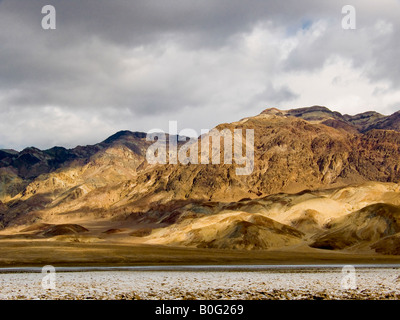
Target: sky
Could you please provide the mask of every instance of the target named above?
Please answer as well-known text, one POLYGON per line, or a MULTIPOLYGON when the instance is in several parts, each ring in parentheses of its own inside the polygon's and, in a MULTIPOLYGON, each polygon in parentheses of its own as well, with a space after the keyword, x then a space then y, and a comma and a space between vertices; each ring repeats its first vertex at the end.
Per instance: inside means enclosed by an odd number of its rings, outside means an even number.
POLYGON ((167 132, 169 121, 178 121, 178 129, 190 128, 200 133, 200 129, 210 129, 221 123, 231 122, 259 114, 262 110, 272 107, 284 109, 321 105, 344 114, 353 114, 373 110, 387 115, 400 110, 400 75, 399 68, 400 46, 400 0, 368 0, 326 1, 296 0, 144 0, 139 1, 117 0, 0 0, 0 148, 12 148, 18 150, 33 146, 44 149, 54 146, 72 147, 97 143, 120 130, 147 131, 158 128, 167 132), (46 15, 41 9, 48 4, 53 5, 56 11, 56 29, 42 29, 42 20, 46 15), (356 29, 344 29, 341 22, 348 15, 342 12, 343 5, 352 5, 356 13, 356 29))

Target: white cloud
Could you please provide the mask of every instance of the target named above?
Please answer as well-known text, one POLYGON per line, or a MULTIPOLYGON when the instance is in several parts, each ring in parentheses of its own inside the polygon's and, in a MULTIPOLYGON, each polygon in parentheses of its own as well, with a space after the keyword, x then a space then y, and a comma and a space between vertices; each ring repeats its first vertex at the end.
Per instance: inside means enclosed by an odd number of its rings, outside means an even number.
MULTIPOLYGON (((338 57, 333 57, 327 61, 325 65, 317 71, 310 72, 306 71, 290 72, 283 74, 279 77, 278 82, 286 84, 300 96, 290 103, 290 108, 302 107, 313 105, 323 105, 341 113, 354 114, 369 110, 378 110, 384 113, 390 113, 394 111, 384 107, 398 104, 400 108, 400 90, 392 90, 390 81, 384 80, 371 82, 362 68, 359 69, 354 67, 351 61, 338 57)), ((288 107, 285 103, 278 105, 283 108, 288 107)))
POLYGON ((168 130, 168 120, 178 120, 180 128, 190 127, 197 131, 257 114, 265 108, 274 106, 285 109, 319 104, 346 113, 358 113, 372 109, 383 113, 397 112, 400 99, 400 75, 396 67, 400 52, 398 10, 400 5, 392 0, 385 0, 377 4, 358 0, 354 2, 357 12, 357 30, 345 30, 341 28, 341 5, 335 2, 295 1, 289 0, 285 3, 253 0, 248 3, 232 0, 226 2, 204 1, 197 3, 195 11, 186 3, 165 0, 170 5, 162 6, 156 1, 137 2, 114 1, 112 5, 106 1, 59 2, 56 6, 58 18, 57 30, 46 32, 40 29, 40 6, 44 1, 21 1, 0 2, 0 108, 2 115, 2 125, 0 129, 0 147, 21 148, 32 145, 43 148, 58 145, 70 146, 97 142, 119 130, 145 131, 158 127, 168 130))

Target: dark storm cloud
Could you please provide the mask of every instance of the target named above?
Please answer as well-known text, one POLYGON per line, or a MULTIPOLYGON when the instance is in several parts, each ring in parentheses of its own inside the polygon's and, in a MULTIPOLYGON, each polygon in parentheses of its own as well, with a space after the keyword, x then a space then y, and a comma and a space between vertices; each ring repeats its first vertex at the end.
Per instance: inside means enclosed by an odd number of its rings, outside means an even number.
POLYGON ((28 145, 48 147, 54 144, 72 145, 96 142, 120 129, 147 130, 176 119, 197 130, 200 125, 207 127, 259 113, 264 106, 291 107, 322 103, 347 110, 364 111, 366 100, 375 105, 377 111, 395 111, 399 97, 400 74, 396 67, 400 51, 399 34, 399 3, 395 1, 352 1, 357 10, 357 30, 342 30, 341 25, 341 8, 346 2, 329 1, 203 0, 148 0, 144 1, 60 0, 0 0, 0 107, 4 122, 0 130, 0 147, 21 148, 28 145), (57 30, 43 30, 41 26, 41 8, 48 4, 54 5, 57 13, 57 30))

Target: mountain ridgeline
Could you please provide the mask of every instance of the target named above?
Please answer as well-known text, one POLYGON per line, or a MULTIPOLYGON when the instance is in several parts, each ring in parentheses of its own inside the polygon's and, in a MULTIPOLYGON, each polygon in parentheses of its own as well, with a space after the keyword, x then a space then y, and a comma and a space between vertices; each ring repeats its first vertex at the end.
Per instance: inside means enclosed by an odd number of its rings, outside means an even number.
POLYGON ((287 110, 267 109, 256 116, 218 125, 217 130, 254 129, 254 171, 249 175, 235 175, 235 164, 149 164, 146 160, 146 151, 154 141, 146 141, 146 133, 122 131, 97 144, 69 149, 59 147, 43 150, 31 147, 18 152, 13 150, 0 150, 0 237, 19 238, 82 241, 111 241, 226 249, 274 249, 286 247, 303 247, 309 250, 352 250, 394 254, 400 251, 393 243, 399 243, 397 220, 400 202, 400 112, 387 116, 372 111, 350 116, 331 111, 324 107, 315 107, 287 110), (43 227, 66 226, 57 228, 66 232, 44 232, 43 227))

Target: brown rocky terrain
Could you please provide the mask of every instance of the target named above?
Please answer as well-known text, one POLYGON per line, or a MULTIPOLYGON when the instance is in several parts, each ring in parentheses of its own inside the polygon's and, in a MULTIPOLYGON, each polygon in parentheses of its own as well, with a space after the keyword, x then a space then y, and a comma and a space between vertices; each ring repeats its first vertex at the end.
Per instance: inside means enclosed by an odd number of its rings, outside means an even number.
MULTIPOLYGON (((399 113, 387 116, 372 112, 351 116, 333 112, 326 108, 316 107, 288 110, 268 109, 256 116, 217 126, 217 130, 254 129, 254 169, 250 175, 237 175, 235 170, 240 164, 149 164, 146 160, 146 151, 153 141, 147 141, 144 133, 122 131, 98 144, 67 149, 59 147, 46 150, 28 148, 20 152, 12 150, 0 150, 0 238, 15 239, 120 243, 226 249, 275 249, 296 248, 318 252, 322 249, 393 254, 400 252, 400 236, 396 221, 400 203, 400 150, 399 113)), ((221 147, 221 158, 226 150, 221 147)))

